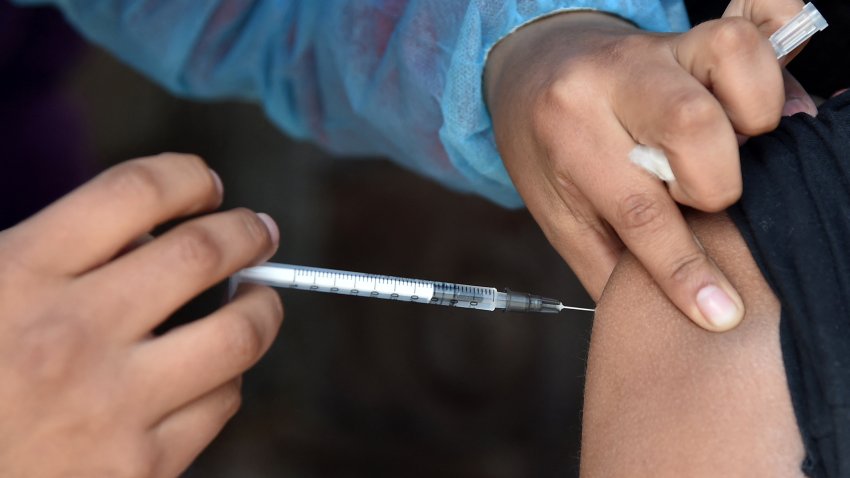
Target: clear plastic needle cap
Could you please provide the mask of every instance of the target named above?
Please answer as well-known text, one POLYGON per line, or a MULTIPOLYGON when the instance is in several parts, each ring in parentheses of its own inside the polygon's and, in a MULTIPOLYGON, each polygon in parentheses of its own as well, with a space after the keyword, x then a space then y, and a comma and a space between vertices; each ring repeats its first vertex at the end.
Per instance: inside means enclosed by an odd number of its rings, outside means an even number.
POLYGON ((782 58, 798 47, 817 32, 825 29, 829 24, 812 3, 807 3, 802 11, 774 33, 769 39, 776 53, 777 58, 782 58))

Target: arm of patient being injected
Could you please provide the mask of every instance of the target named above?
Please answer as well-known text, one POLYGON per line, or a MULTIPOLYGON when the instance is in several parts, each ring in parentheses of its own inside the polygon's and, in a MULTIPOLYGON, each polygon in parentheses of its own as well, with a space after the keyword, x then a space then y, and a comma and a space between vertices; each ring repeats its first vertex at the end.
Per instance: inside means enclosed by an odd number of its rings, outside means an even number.
POLYGON ((742 294, 748 312, 739 328, 722 334, 708 332, 692 325, 663 295, 634 257, 625 254, 614 272, 599 303, 593 328, 586 382, 581 474, 588 477, 641 476, 802 476, 800 469, 804 451, 791 403, 779 343, 779 303, 764 280, 734 225, 725 215, 692 215, 689 221, 707 251, 742 294))

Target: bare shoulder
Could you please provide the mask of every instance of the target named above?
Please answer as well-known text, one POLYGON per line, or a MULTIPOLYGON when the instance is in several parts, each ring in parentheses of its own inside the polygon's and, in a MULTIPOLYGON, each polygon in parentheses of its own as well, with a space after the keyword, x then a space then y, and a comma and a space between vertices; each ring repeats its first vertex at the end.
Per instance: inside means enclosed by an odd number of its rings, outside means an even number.
POLYGON ((748 311, 742 324, 735 330, 720 335, 697 328, 664 297, 643 268, 630 255, 622 258, 600 300, 593 328, 586 383, 582 459, 582 476, 725 476, 803 476, 799 468, 805 454, 792 409, 779 346, 779 304, 762 277, 745 244, 730 220, 724 215, 694 215, 690 222, 705 248, 741 293, 748 311))

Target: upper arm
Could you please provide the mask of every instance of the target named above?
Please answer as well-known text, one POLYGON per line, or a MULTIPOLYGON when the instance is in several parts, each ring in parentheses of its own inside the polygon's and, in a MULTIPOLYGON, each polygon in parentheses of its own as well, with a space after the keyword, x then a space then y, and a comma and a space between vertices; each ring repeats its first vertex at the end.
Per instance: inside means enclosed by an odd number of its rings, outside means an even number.
POLYGON ((724 215, 700 215, 690 222, 704 246, 742 295, 748 312, 737 329, 719 335, 693 326, 663 295, 634 257, 625 256, 614 272, 598 306, 593 329, 587 375, 583 431, 582 474, 588 476, 800 476, 804 452, 789 395, 779 344, 779 305, 733 225, 724 215))

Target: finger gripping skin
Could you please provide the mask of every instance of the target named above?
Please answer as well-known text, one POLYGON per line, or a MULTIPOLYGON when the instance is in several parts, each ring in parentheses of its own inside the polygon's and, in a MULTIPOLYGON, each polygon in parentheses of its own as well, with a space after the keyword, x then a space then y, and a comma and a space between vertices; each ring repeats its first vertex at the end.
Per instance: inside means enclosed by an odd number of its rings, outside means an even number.
POLYGON ((648 237, 660 232, 668 222, 665 208, 659 203, 658 199, 647 193, 636 193, 628 196, 620 202, 618 212, 619 228, 626 232, 640 232, 648 237))

